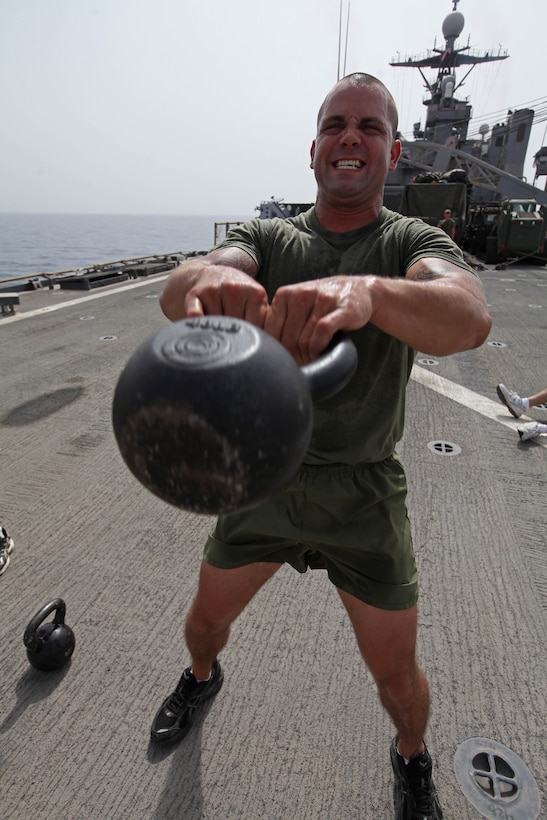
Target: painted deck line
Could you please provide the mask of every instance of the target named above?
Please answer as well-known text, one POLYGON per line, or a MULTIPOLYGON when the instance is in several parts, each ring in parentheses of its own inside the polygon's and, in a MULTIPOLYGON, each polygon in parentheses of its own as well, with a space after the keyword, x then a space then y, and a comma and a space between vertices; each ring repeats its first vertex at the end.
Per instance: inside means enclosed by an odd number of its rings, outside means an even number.
MULTIPOLYGON (((451 399, 485 417, 513 430, 516 434, 516 419, 500 417, 500 404, 438 375, 416 364, 412 371, 411 378, 428 388, 433 390, 439 394, 451 399)), ((79 305, 84 303, 81 297, 56 304, 4 317, 0 323, 0 328, 5 325, 17 321, 51 313, 69 307, 79 305)), ((143 287, 150 284, 161 282, 167 279, 170 274, 156 275, 153 280, 147 278, 130 284, 124 283, 117 287, 84 294, 86 303, 109 295, 143 287)), ((547 441, 544 437, 539 437, 533 440, 545 448, 547 441)), ((523 414, 522 421, 528 421, 534 420, 523 414)))
POLYGON ((5 325, 14 322, 54 312, 65 308, 74 306, 82 303, 82 296, 85 296, 85 302, 134 289, 155 283, 163 281, 168 278, 168 274, 156 275, 153 280, 146 278, 141 281, 129 284, 125 283, 115 288, 111 287, 94 292, 82 292, 81 298, 65 301, 56 305, 49 305, 43 308, 36 309, 25 312, 21 312, 5 317, 0 323, 0 328, 5 325))

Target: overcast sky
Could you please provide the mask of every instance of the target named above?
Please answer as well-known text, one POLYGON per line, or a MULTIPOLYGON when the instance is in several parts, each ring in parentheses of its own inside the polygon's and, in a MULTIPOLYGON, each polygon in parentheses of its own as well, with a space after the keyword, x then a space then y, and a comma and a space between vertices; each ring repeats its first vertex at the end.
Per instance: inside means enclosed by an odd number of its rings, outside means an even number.
MULTIPOLYGON (((19 212, 253 215, 259 201, 274 195, 289 201, 313 201, 316 185, 309 164, 309 149, 314 133, 317 108, 337 78, 340 0, 45 0, 0 0, 0 75, 1 91, 0 212, 19 212)), ((509 107, 522 107, 547 96, 545 67, 545 0, 461 0, 458 8, 467 22, 458 44, 496 52, 500 45, 509 51, 510 59, 474 69, 457 96, 471 98, 475 118, 501 122, 509 107)), ((422 54, 434 45, 443 46, 442 21, 452 10, 452 0, 351 0, 345 72, 362 70, 380 77, 391 90, 399 106, 402 132, 410 138, 414 121, 425 118, 423 82, 417 70, 390 68, 390 59, 422 54)), ((544 121, 534 127, 525 172, 531 182, 533 155, 546 140, 544 121)), ((344 37, 348 0, 344 0, 344 37)))

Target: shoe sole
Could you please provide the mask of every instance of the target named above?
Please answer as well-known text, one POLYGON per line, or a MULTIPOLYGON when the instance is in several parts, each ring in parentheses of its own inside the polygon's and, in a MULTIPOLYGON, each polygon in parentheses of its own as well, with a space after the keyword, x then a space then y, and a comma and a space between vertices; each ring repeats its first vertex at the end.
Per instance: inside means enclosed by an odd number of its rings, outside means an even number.
POLYGON ((5 563, 0 567, 0 576, 4 574, 4 573, 7 569, 10 563, 10 558, 9 553, 6 553, 5 559, 5 563))
POLYGON ((14 542, 12 538, 8 536, 7 544, 8 545, 1 550, 5 556, 5 561, 4 565, 0 569, 0 576, 6 571, 10 563, 10 555, 14 548, 14 542))
POLYGON ((498 396, 500 400, 506 407, 512 415, 516 418, 520 418, 520 414, 514 411, 508 403, 502 391, 497 386, 496 390, 498 396))

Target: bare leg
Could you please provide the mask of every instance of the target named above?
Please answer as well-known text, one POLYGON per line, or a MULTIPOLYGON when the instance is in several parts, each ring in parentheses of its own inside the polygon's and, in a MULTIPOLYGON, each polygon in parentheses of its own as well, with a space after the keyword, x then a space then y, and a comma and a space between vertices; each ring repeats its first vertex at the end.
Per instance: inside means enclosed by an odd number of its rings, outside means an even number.
POLYGON ((427 680, 417 664, 415 653, 416 646, 417 606, 402 611, 382 610, 369 605, 343 591, 338 590, 351 621, 361 653, 377 684, 380 700, 394 723, 398 734, 398 748, 401 755, 408 759, 421 753, 424 749, 423 743, 429 712, 429 690, 427 680))
POLYGON ((547 402, 547 388, 527 398, 528 399, 530 407, 536 406, 547 402))
POLYGON ((234 569, 219 569, 203 561, 201 566, 198 590, 187 617, 185 629, 186 642, 191 655, 193 672, 197 680, 206 680, 209 676, 213 662, 228 640, 231 625, 260 588, 274 575, 281 565, 273 563, 257 563, 234 569))

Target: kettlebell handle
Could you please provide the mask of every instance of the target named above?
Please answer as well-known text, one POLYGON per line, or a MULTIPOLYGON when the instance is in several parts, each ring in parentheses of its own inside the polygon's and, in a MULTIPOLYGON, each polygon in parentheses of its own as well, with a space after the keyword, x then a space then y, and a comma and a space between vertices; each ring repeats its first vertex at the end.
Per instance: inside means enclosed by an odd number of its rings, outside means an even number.
POLYGON ((319 358, 307 365, 303 366, 301 370, 307 380, 313 402, 320 402, 333 396, 349 383, 355 372, 358 362, 357 350, 352 340, 342 332, 338 332, 333 338, 327 348, 319 358))
POLYGON ((27 648, 36 651, 39 649, 39 644, 35 639, 36 632, 41 623, 55 610, 54 622, 55 626, 63 625, 65 620, 66 608, 66 604, 61 598, 57 598, 45 605, 31 620, 26 628, 24 635, 24 643, 27 648))

